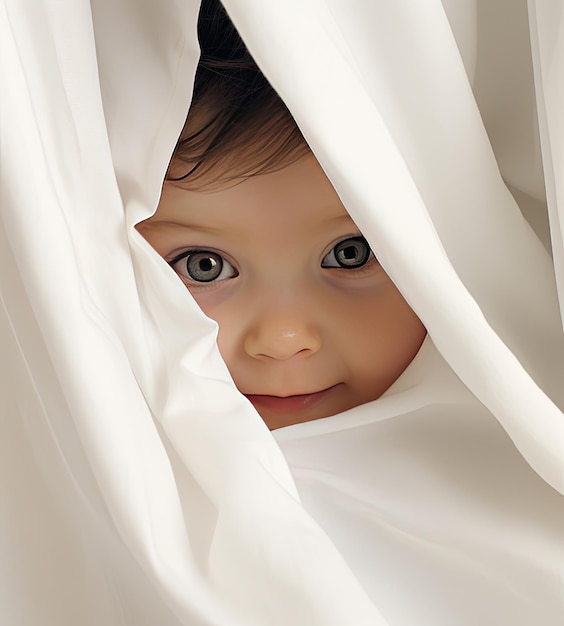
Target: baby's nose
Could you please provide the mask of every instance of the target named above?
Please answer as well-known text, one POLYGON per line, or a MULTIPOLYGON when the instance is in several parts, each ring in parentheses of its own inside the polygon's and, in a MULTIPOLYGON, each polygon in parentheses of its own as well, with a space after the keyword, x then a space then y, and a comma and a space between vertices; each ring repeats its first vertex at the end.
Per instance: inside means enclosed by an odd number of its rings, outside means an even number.
POLYGON ((249 326, 244 339, 244 348, 248 355, 256 358, 286 360, 298 355, 306 357, 316 353, 321 348, 321 334, 319 329, 304 309, 297 304, 295 306, 281 308, 273 306, 261 311, 249 326))

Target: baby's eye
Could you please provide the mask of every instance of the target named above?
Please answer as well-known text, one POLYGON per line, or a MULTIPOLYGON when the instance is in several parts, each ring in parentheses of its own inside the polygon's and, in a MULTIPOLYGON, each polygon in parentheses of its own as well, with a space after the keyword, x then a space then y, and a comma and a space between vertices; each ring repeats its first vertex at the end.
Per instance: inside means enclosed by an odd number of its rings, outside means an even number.
POLYGON ((333 248, 322 260, 321 266, 325 268, 334 268, 355 269, 361 267, 367 263, 371 256, 371 250, 366 240, 361 236, 347 238, 339 242, 333 248))
POLYGON ((182 277, 191 281, 202 283, 207 283, 215 281, 221 281, 230 278, 236 277, 238 273, 236 269, 218 253, 208 250, 191 250, 183 253, 172 260, 170 264, 174 271, 182 277))

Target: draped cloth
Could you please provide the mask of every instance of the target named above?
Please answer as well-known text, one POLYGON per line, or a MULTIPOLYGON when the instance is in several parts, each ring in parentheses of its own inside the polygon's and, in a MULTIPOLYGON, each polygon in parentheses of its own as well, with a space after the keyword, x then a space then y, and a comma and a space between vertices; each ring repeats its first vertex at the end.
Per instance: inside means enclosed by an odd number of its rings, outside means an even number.
POLYGON ((5 0, 0 5, 0 209, 1 348, 0 401, 0 606, 2 623, 18 626, 185 625, 421 626, 561 624, 564 618, 564 345, 561 314, 564 299, 564 11, 558 0, 393 0, 225 0, 226 8, 261 69, 288 106, 339 195, 384 267, 430 333, 415 360, 381 399, 339 415, 270 433, 248 401, 236 390, 215 345, 216 325, 204 316, 170 268, 135 231, 135 224, 154 213, 168 161, 189 107, 198 52, 196 25, 199 3, 192 0, 5 0))

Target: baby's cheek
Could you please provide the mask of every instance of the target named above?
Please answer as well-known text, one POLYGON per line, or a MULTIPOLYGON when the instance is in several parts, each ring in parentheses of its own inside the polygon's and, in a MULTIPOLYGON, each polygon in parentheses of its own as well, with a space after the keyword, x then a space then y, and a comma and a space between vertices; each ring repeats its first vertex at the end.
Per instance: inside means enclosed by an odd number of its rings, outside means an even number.
POLYGON ((360 376, 364 379, 373 380, 378 387, 382 386, 381 394, 387 389, 411 362, 419 349, 427 331, 392 283, 382 298, 375 296, 361 308, 362 313, 357 315, 355 321, 350 328, 351 338, 351 355, 356 361, 360 376))
POLYGON ((228 368, 232 376, 236 378, 237 363, 240 361, 240 354, 242 349, 243 339, 243 332, 244 326, 240 314, 226 303, 212 303, 208 301, 203 306, 199 303, 204 313, 218 324, 218 331, 217 342, 220 353, 228 368))

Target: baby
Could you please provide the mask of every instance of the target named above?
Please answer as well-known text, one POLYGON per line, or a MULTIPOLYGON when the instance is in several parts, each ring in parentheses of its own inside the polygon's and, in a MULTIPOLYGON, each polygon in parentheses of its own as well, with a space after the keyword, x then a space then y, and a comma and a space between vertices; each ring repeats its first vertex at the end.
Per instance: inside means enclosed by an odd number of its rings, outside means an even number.
POLYGON ((198 67, 191 109, 170 164, 156 214, 137 228, 178 275, 206 315, 219 324, 218 346, 238 389, 246 396, 271 429, 332 415, 378 398, 400 375, 415 356, 425 336, 425 328, 390 280, 348 213, 306 143, 286 107, 258 69, 218 1, 203 1, 198 25, 202 55, 198 67))

